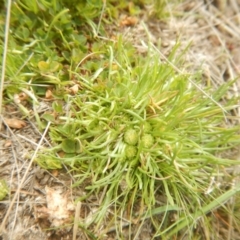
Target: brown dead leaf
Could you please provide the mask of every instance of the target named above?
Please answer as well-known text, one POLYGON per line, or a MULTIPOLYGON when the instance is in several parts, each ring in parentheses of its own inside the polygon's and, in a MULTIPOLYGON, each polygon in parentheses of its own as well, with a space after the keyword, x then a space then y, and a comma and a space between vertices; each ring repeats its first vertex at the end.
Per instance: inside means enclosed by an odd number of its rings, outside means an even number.
POLYGON ((71 93, 75 95, 79 90, 79 86, 80 85, 77 84, 73 85, 73 86, 69 88, 71 93))
POLYGON ((12 141, 11 140, 7 140, 4 145, 5 148, 10 147, 12 145, 12 141))
POLYGON ((21 101, 18 94, 14 94, 14 95, 13 99, 15 104, 17 104, 17 105, 21 103, 21 101))
POLYGON ((48 99, 52 99, 53 97, 52 91, 49 89, 48 88, 45 94, 45 98, 48 99))
POLYGON ((59 157, 62 158, 64 157, 66 153, 63 151, 59 151, 58 154, 59 157))
POLYGON ((67 223, 69 223, 72 221, 75 208, 69 196, 68 192, 64 193, 60 189, 56 190, 47 186, 45 188, 46 194, 46 198, 47 206, 40 206, 35 208, 35 217, 37 221, 44 225, 48 227, 58 227, 62 226, 67 223))
POLYGON ((26 93, 22 92, 18 94, 19 98, 21 102, 28 99, 29 97, 26 93))
POLYGON ((209 36, 209 40, 212 44, 214 46, 220 46, 221 44, 221 43, 218 37, 217 36, 212 34, 212 35, 209 36))
POLYGON ((35 214, 37 219, 48 219, 49 215, 48 208, 47 208, 43 206, 44 207, 39 207, 35 209, 35 214))
POLYGON ((14 94, 14 98, 13 99, 14 101, 17 105, 28 99, 29 97, 26 93, 22 92, 18 94, 14 94))
POLYGON ((46 192, 47 208, 48 216, 49 214, 48 219, 51 223, 51 226, 56 227, 62 226, 62 225, 66 223, 71 222, 73 213, 74 211, 74 206, 68 196, 68 193, 64 193, 63 194, 61 190, 55 190, 46 186, 45 188, 46 192))
POLYGON ((129 17, 126 17, 120 21, 120 26, 133 26, 137 24, 138 20, 138 18, 131 16, 127 16, 129 17))
POLYGON ((55 170, 51 170, 53 171, 51 172, 54 177, 57 177, 59 175, 59 171, 57 169, 53 169, 55 170))
POLYGON ((6 118, 5 117, 4 121, 8 126, 9 127, 15 129, 20 129, 26 126, 26 122, 23 121, 15 118, 10 119, 6 118))
POLYGON ((116 35, 111 35, 110 39, 114 41, 118 41, 116 40, 118 39, 116 35))

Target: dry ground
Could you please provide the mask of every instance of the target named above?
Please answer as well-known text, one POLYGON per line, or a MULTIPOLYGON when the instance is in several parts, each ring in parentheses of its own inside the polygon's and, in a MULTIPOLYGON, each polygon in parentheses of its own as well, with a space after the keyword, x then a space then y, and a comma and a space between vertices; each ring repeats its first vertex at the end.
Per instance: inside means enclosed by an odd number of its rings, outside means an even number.
MULTIPOLYGON (((6 179, 11 191, 11 196, 0 202, 0 222, 4 230, 0 238, 4 240, 14 240, 33 239, 37 240, 54 239, 74 239, 75 229, 70 225, 61 230, 53 231, 44 231, 43 229, 50 226, 54 221, 54 226, 60 225, 62 220, 60 217, 64 216, 68 220, 75 214, 81 218, 90 218, 94 207, 94 197, 84 204, 75 206, 72 203, 75 198, 84 194, 83 189, 71 188, 73 181, 72 177, 64 171, 46 171, 35 165, 29 166, 30 154, 38 148, 41 139, 41 145, 49 145, 48 140, 39 132, 34 123, 33 119, 27 119, 25 127, 18 130, 4 127, 0 133, 0 179, 6 179), (10 201, 20 187, 19 193, 14 201, 10 201)), ((190 43, 191 44, 186 54, 186 68, 177 70, 192 72, 203 68, 204 80, 214 88, 229 80, 238 77, 240 73, 240 0, 229 0, 225 6, 223 1, 215 1, 215 6, 199 0, 191 1, 186 0, 176 5, 168 4, 167 8, 171 15, 165 22, 153 20, 145 22, 140 20, 135 26, 116 28, 114 29, 122 31, 125 39, 132 42, 140 51, 144 51, 144 46, 149 36, 154 45, 161 40, 160 57, 164 58, 175 44, 177 40, 180 41, 183 49, 190 43), (148 37, 144 25, 149 30, 148 37)), ((126 236, 126 239, 152 239, 151 227, 147 221, 138 233, 133 228, 132 237, 126 236)), ((16 117, 21 118, 19 111, 15 106, 10 104, 4 107, 4 118, 16 117)), ((229 97, 240 94, 240 79, 229 92, 229 97)), ((229 237, 229 229, 220 239, 240 239, 240 233, 234 233, 229 237)), ((90 239, 79 230, 76 235, 76 239, 90 239)), ((114 239, 114 228, 107 234, 105 239, 114 239)), ((240 109, 234 116, 240 116, 240 109)), ((238 154, 232 157, 240 160, 238 154)))

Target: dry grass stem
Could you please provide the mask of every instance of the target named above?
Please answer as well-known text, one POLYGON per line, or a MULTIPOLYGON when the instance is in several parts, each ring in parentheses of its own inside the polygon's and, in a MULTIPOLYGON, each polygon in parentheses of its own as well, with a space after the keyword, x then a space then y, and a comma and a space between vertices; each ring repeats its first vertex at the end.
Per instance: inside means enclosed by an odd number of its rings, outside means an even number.
POLYGON ((5 228, 5 226, 6 222, 14 204, 15 204, 16 198, 20 197, 19 196, 19 194, 24 183, 28 176, 29 171, 32 165, 39 150, 42 145, 43 142, 51 124, 49 121, 44 132, 39 142, 37 147, 32 156, 27 168, 23 177, 18 186, 18 188, 12 199, 7 211, 0 226, 0 232, 4 232, 5 228))
POLYGON ((5 79, 6 63, 7 57, 8 45, 9 29, 10 25, 11 7, 12 1, 10 0, 6 1, 8 2, 6 16, 4 40, 4 47, 2 63, 1 84, 0 82, 0 86, 0 122, 0 131, 2 127, 2 113, 3 95, 4 83, 5 79))
POLYGON ((80 216, 81 206, 81 202, 79 201, 76 206, 75 211, 74 223, 73 228, 73 236, 72 240, 76 240, 77 238, 78 226, 80 222, 80 218, 81 220, 80 216))

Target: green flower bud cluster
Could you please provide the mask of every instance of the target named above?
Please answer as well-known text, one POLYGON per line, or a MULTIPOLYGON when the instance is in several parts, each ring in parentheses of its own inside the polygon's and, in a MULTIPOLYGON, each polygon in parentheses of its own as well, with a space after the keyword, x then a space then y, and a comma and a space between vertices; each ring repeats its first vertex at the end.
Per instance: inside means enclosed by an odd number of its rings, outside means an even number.
POLYGON ((149 148, 153 146, 154 142, 154 137, 150 134, 144 134, 141 139, 143 147, 145 148, 149 148))
POLYGON ((135 146, 127 145, 125 149, 125 154, 128 159, 131 159, 135 157, 137 153, 137 148, 135 146))
POLYGON ((138 143, 138 137, 139 139, 138 132, 134 129, 129 129, 125 132, 124 136, 124 140, 126 144, 127 142, 127 145, 125 149, 125 154, 128 159, 131 159, 135 157, 137 153, 137 149, 135 145, 138 143))
POLYGON ((142 146, 143 148, 148 149, 152 147, 154 143, 154 138, 151 134, 152 127, 150 123, 146 122, 143 126, 143 133, 141 137, 140 134, 137 130, 133 129, 127 129, 125 133, 124 134, 124 141, 127 145, 125 149, 125 156, 130 159, 135 157, 137 153, 138 149, 137 151, 138 146, 142 146))
POLYGON ((124 136, 124 140, 127 144, 132 145, 136 145, 138 142, 138 134, 136 130, 132 129, 128 129, 125 133, 124 136))

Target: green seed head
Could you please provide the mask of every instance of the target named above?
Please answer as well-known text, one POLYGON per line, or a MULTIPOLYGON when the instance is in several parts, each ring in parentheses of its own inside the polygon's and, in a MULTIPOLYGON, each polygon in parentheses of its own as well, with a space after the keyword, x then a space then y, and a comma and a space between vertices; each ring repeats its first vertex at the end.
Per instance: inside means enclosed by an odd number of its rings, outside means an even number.
POLYGON ((132 145, 136 145, 138 141, 138 135, 137 131, 133 129, 130 129, 126 131, 124 135, 124 140, 127 144, 132 145))
POLYGON ((152 135, 150 134, 144 134, 142 138, 142 141, 143 147, 148 148, 152 147, 154 143, 154 139, 152 135))
POLYGON ((125 154, 128 159, 131 159, 135 157, 137 153, 137 151, 136 147, 129 145, 127 145, 125 149, 125 154))
POLYGON ((143 125, 143 131, 146 133, 150 132, 152 129, 152 127, 150 123, 149 122, 145 122, 143 125))

